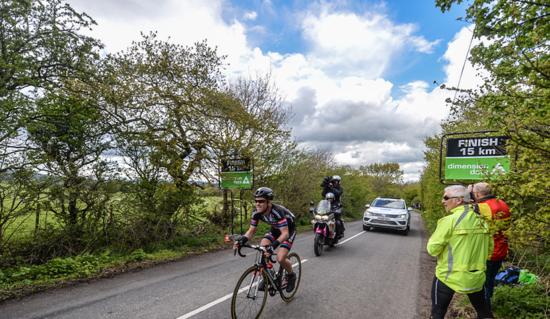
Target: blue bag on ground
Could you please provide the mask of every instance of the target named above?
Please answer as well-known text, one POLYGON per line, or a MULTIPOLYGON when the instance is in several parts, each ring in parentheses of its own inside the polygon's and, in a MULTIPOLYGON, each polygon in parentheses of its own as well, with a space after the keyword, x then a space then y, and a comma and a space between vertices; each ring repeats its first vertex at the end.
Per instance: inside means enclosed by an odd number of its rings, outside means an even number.
POLYGON ((495 277, 495 281, 497 285, 506 285, 517 284, 519 279, 520 273, 520 268, 512 266, 510 266, 505 269, 497 274, 495 277))

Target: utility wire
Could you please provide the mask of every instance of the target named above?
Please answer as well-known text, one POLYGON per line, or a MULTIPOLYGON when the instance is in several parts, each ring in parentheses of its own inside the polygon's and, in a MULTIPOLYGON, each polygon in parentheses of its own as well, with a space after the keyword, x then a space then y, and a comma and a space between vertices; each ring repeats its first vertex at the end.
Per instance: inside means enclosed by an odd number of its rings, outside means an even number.
POLYGON ((465 57, 460 74, 457 86, 453 99, 452 103, 453 105, 456 101, 457 94, 459 91, 462 78, 466 63, 467 62, 470 51, 473 42, 474 34, 475 36, 476 25, 474 25, 474 29, 472 32, 472 34, 467 51, 465 57))

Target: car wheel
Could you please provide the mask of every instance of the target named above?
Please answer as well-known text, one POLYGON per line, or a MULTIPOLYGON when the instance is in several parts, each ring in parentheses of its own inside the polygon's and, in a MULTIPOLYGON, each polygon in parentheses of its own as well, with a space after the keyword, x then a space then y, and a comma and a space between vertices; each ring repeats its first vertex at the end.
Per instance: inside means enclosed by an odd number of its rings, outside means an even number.
POLYGON ((371 227, 363 225, 363 230, 366 231, 370 231, 371 229, 371 227))
POLYGON ((408 225, 406 229, 402 231, 402 235, 407 236, 410 230, 410 228, 408 225))

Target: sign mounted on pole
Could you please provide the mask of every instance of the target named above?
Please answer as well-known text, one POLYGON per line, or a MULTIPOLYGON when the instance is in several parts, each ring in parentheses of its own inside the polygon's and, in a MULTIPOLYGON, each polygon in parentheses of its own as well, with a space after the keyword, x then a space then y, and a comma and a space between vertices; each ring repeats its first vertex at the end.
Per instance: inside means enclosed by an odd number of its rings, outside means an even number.
POLYGON ((510 169, 510 159, 506 152, 506 143, 509 137, 503 136, 484 136, 482 137, 452 138, 447 139, 447 152, 445 160, 445 180, 480 180, 485 179, 487 175, 502 174, 508 173, 510 169))
POLYGON ((252 189, 253 185, 253 175, 251 162, 250 158, 232 158, 230 159, 223 159, 221 162, 221 171, 220 176, 221 180, 220 185, 222 189, 252 189))

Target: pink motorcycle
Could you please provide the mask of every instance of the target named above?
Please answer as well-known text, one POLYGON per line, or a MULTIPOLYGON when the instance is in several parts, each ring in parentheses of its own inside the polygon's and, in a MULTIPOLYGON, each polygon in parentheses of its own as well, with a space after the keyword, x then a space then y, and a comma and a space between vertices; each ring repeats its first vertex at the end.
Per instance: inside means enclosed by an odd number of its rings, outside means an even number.
POLYGON ((339 238, 336 233, 336 222, 333 211, 332 213, 330 202, 327 200, 321 200, 315 209, 313 207, 309 210, 313 215, 312 223, 315 235, 314 240, 314 252, 316 256, 320 256, 323 253, 324 245, 328 245, 332 247, 337 244, 339 238))

